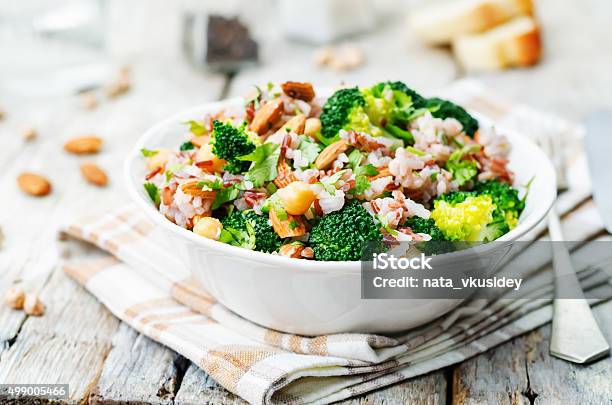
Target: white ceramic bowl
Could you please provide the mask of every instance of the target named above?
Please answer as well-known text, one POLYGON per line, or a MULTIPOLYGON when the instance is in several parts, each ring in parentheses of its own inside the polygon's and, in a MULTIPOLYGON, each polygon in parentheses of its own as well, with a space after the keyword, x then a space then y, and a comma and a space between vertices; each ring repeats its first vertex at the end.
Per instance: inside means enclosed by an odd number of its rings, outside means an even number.
MULTIPOLYGON (((127 188, 132 199, 167 234, 170 249, 179 257, 185 259, 188 267, 207 290, 221 303, 236 313, 263 326, 291 333, 314 335, 349 332, 394 332, 418 326, 439 317, 459 304, 461 299, 389 299, 361 300, 360 262, 322 262, 294 259, 243 249, 201 237, 168 221, 153 205, 142 186, 147 170, 140 153, 141 148, 176 147, 183 141, 186 130, 185 120, 197 119, 226 107, 243 105, 240 98, 220 102, 208 103, 178 114, 154 126, 143 135, 127 158, 124 168, 127 188)), ((556 195, 554 170, 548 158, 533 142, 521 135, 509 130, 497 128, 509 137, 512 148, 509 166, 514 172, 516 185, 524 185, 533 178, 525 209, 520 218, 518 226, 498 240, 511 241, 523 235, 543 219, 552 205, 556 195)), ((478 116, 482 125, 491 124, 485 118, 478 116)), ((438 260, 449 262, 442 254, 438 260)))

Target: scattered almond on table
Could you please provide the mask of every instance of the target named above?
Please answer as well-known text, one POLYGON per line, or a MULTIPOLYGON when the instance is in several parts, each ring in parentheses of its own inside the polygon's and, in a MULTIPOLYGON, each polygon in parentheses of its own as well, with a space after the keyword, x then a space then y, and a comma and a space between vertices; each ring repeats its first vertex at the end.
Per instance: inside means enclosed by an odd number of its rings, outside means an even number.
POLYGON ((96 95, 94 91, 86 91, 82 93, 81 93, 80 97, 81 103, 84 109, 87 110, 91 110, 97 107, 98 103, 98 101, 96 95))
POLYGON ((13 309, 17 309, 18 310, 23 309, 24 305, 25 297, 25 291, 21 286, 17 285, 10 288, 5 294, 4 300, 7 305, 13 309))
POLYGON ((36 293, 26 293, 23 304, 23 309, 26 314, 34 316, 41 316, 45 313, 46 308, 44 304, 36 293))
POLYGON ((90 162, 83 162, 80 167, 82 173, 86 180, 90 183, 97 186, 105 186, 108 182, 108 178, 104 170, 100 168, 97 164, 90 162))
POLYGON ((31 142, 35 140, 38 136, 37 131, 33 128, 27 128, 22 134, 22 138, 27 142, 31 142))
POLYGON ((34 173, 28 172, 24 172, 18 176, 17 181, 18 185, 21 190, 27 194, 34 196, 41 197, 46 195, 51 192, 51 184, 46 178, 41 175, 34 173))
POLYGON ((129 67, 125 67, 120 70, 118 76, 115 81, 106 86, 106 93, 109 98, 115 98, 119 96, 124 94, 130 90, 131 86, 131 70, 129 67))
POLYGON ((5 113, 0 107, 0 121, 2 121, 5 117, 5 113))
POLYGON ((345 45, 333 46, 326 46, 318 49, 315 53, 314 59, 316 64, 320 66, 327 66, 337 71, 348 71, 360 67, 365 62, 365 56, 362 49, 356 45, 344 44, 345 45))
POLYGON ((75 154, 93 154, 98 153, 102 145, 102 139, 97 136, 92 135, 88 136, 82 136, 71 139, 65 143, 64 148, 67 152, 75 154))

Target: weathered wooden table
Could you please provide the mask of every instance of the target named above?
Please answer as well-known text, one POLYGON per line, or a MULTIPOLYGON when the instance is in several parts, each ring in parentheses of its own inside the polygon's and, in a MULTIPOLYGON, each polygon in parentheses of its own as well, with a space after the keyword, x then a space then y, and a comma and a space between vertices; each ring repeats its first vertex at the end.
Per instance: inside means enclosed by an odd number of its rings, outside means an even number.
MULTIPOLYGON (((16 103, 0 98, 8 117, 0 125, 0 188, 2 192, 0 225, 6 237, 0 253, 0 291, 4 291, 18 279, 26 280, 39 290, 48 308, 44 317, 29 317, 0 304, 0 383, 69 383, 71 402, 136 403, 236 403, 243 402, 219 386, 195 365, 168 349, 145 338, 112 316, 100 303, 60 271, 55 261, 63 248, 56 241, 56 225, 92 205, 102 206, 126 201, 121 175, 122 158, 137 138, 149 125, 178 110, 199 103, 245 92, 251 84, 288 79, 309 80, 321 84, 336 84, 340 81, 365 83, 384 78, 401 79, 421 89, 439 88, 463 75, 444 49, 428 49, 407 34, 402 20, 389 16, 381 30, 357 41, 368 56, 364 68, 341 74, 312 67, 312 47, 288 44, 267 32, 261 67, 230 76, 193 71, 181 60, 176 50, 165 52, 163 45, 178 39, 154 33, 159 26, 176 27, 180 16, 166 1, 147 2, 146 10, 139 2, 130 1, 125 12, 117 2, 110 1, 113 24, 141 32, 141 42, 131 42, 132 49, 112 50, 111 54, 119 61, 133 61, 134 75, 133 91, 120 98, 103 102, 95 111, 82 111, 76 97, 16 103), (84 183, 78 168, 81 159, 63 153, 62 144, 68 137, 85 133, 99 133, 105 140, 104 151, 93 159, 108 171, 111 183, 103 190, 84 183), (14 179, 24 170, 42 171, 52 180, 54 189, 51 195, 38 200, 20 194, 14 179), (33 126, 39 131, 39 139, 26 145, 18 135, 23 128, 33 126), (146 52, 147 43, 150 51, 156 46, 155 58, 146 52)), ((590 366, 575 366, 548 356, 549 325, 454 367, 426 375, 347 402, 362 403, 612 403, 612 360, 608 358, 590 366)), ((612 32, 608 22, 612 6, 607 0, 588 0, 574 3, 545 0, 538 1, 538 12, 543 22, 546 52, 543 62, 533 69, 491 74, 478 77, 500 94, 557 113, 574 120, 581 120, 589 111, 612 104, 612 32)), ((612 302, 594 309, 608 339, 612 339, 612 302)), ((594 208, 586 201, 571 216, 594 208)))

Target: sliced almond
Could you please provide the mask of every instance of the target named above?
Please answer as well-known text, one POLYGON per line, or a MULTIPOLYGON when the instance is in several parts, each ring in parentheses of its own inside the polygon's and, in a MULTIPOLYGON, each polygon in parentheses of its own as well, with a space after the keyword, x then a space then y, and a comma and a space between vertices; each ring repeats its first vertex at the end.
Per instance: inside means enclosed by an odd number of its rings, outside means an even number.
POLYGON ((282 133, 293 132, 299 135, 303 134, 304 132, 306 119, 304 115, 297 115, 285 123, 276 133, 282 133))
POLYGON ((283 111, 283 100, 278 98, 274 100, 269 101, 264 104, 256 111, 252 123, 251 121, 250 129, 260 135, 264 134, 273 127, 275 123, 279 120, 283 111))
POLYGON ((80 167, 82 173, 85 178, 89 183, 99 186, 105 186, 108 182, 108 178, 104 170, 94 163, 90 162, 83 162, 80 167))
POLYGON ((282 84, 281 87, 284 93, 288 96, 293 98, 300 99, 306 101, 311 101, 315 96, 315 92, 311 83, 305 82, 297 82, 289 81, 282 84))
POLYGON ((215 191, 206 190, 202 190, 202 186, 198 186, 199 180, 190 180, 190 181, 183 183, 180 187, 184 194, 188 194, 195 197, 200 197, 203 199, 214 199, 216 195, 215 191))
POLYGON ((83 136, 74 138, 65 143, 64 148, 67 152, 75 154, 93 154, 99 152, 102 144, 102 139, 97 136, 83 136))
POLYGON ((304 245, 295 243, 290 243, 288 244, 282 245, 279 250, 279 254, 282 256, 293 258, 302 258, 301 254, 305 247, 304 245))
POLYGON ((390 172, 388 167, 381 167, 383 168, 378 168, 378 174, 369 177, 369 179, 370 181, 385 177, 389 176, 393 176, 392 175, 390 172))
POLYGON ((283 220, 280 220, 277 214, 275 209, 270 209, 269 218, 272 223, 273 228, 276 233, 282 238, 302 236, 306 233, 306 228, 304 222, 301 217, 287 214, 287 219, 283 220))
POLYGON ((19 175, 17 179, 18 185, 22 191, 30 195, 35 196, 44 196, 50 193, 51 189, 51 185, 49 181, 44 177, 40 175, 33 173, 27 172, 19 175))
POLYGON ((277 167, 277 171, 278 173, 276 178, 273 183, 279 188, 283 188, 292 183, 293 182, 298 180, 291 168, 288 164, 284 158, 279 160, 277 167))
POLYGON ((342 139, 327 146, 319 155, 315 161, 315 165, 318 169, 323 170, 327 169, 335 160, 340 154, 344 152, 348 149, 348 143, 342 139))
POLYGON ((17 285, 10 288, 5 294, 5 303, 14 309, 22 309, 24 305, 25 297, 25 292, 22 287, 17 285))

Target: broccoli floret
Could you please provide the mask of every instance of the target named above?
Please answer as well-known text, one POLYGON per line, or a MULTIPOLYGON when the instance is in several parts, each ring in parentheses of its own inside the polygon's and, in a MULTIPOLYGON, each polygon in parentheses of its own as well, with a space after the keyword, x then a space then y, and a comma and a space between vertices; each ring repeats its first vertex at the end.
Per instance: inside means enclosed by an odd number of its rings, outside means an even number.
POLYGON ((477 182, 472 191, 455 191, 438 197, 436 201, 444 201, 452 205, 464 202, 468 198, 473 197, 484 196, 490 198, 495 207, 492 213, 492 220, 487 226, 487 228, 481 236, 485 240, 490 241, 496 239, 510 231, 517 225, 519 217, 525 205, 524 200, 519 199, 518 190, 512 188, 509 184, 494 180, 477 182))
POLYGON ((372 87, 372 91, 376 97, 380 97, 382 94, 385 87, 388 86, 391 90, 400 92, 408 96, 410 96, 412 103, 418 104, 423 101, 423 97, 404 83, 400 81, 387 81, 385 82, 381 82, 372 87))
POLYGON ((258 251, 269 253, 277 251, 282 243, 281 239, 274 231, 272 227, 268 222, 268 217, 264 215, 259 215, 252 210, 242 211, 234 210, 231 214, 222 219, 223 230, 230 233, 231 238, 224 242, 239 246, 253 248, 258 251), (248 246, 254 237, 254 246, 248 246), (248 235, 251 230, 254 235, 248 235), (250 226, 247 225, 247 221, 250 226))
POLYGON ((335 137, 341 129, 345 127, 349 122, 349 115, 353 109, 362 109, 365 105, 365 101, 363 96, 357 87, 338 90, 330 97, 324 105, 322 111, 320 118, 322 127, 321 132, 324 137, 329 138, 335 137))
POLYGON ((334 261, 353 261, 360 260, 367 246, 367 242, 381 242, 382 234, 377 224, 372 217, 358 201, 351 200, 346 202, 343 208, 337 211, 324 215, 312 229, 310 235, 310 245, 314 251, 315 260, 334 261))
POLYGON ((494 236, 498 233, 492 231, 486 227, 493 222, 493 212, 496 207, 489 195, 480 195, 478 196, 469 196, 461 202, 450 203, 444 200, 439 199, 434 202, 434 208, 431 213, 431 217, 447 239, 451 240, 472 242, 474 241, 490 241, 501 235, 494 236))
POLYGON ((227 163, 223 168, 228 171, 235 174, 248 170, 251 162, 238 160, 237 158, 251 153, 256 147, 246 132, 244 127, 237 128, 228 123, 224 123, 215 119, 213 123, 212 142, 212 152, 218 157, 225 160, 227 163))
POLYGON ((505 233, 515 227, 518 222, 518 219, 525 206, 524 200, 519 199, 518 190, 514 189, 507 183, 496 180, 488 180, 490 181, 479 182, 474 185, 474 192, 479 195, 489 195, 496 206, 493 216, 494 221, 504 223, 508 226, 505 233))
POLYGON ((472 138, 479 127, 478 121, 474 118, 463 108, 449 101, 438 98, 430 98, 428 99, 423 99, 415 103, 417 107, 429 109, 434 117, 443 119, 448 118, 455 118, 462 124, 464 132, 472 138))
POLYGON ((436 241, 442 241, 447 239, 442 232, 436 225, 435 221, 431 218, 426 219, 418 216, 414 216, 407 219, 404 225, 411 228, 414 233, 422 233, 427 234, 431 236, 431 240, 436 241))
POLYGON ((409 226, 414 233, 422 233, 427 234, 431 237, 430 241, 417 243, 416 247, 426 255, 442 254, 454 251, 456 248, 454 243, 448 240, 441 230, 437 226, 435 222, 432 218, 425 219, 417 216, 412 217, 407 219, 403 226, 409 226))

